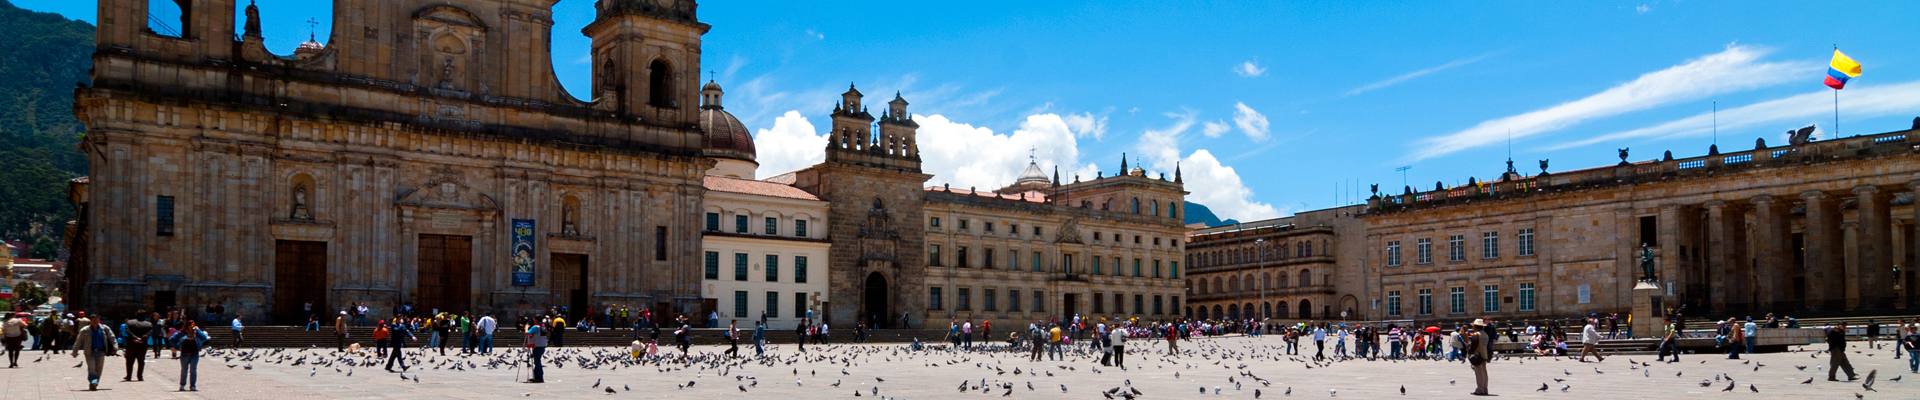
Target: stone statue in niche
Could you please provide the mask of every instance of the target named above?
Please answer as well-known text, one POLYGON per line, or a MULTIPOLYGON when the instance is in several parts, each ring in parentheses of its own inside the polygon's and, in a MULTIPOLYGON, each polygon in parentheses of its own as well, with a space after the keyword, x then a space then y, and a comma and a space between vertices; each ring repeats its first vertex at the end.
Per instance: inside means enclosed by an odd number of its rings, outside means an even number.
POLYGON ((437 86, 442 89, 450 90, 454 90, 454 80, 455 66, 453 60, 451 58, 443 60, 442 71, 442 78, 437 86))
POLYGON ((294 184, 292 191, 292 205, 289 217, 296 220, 312 220, 313 216, 308 205, 308 188, 304 183, 294 184))
POLYGON ((577 235, 578 207, 571 202, 563 201, 562 208, 562 233, 566 235, 577 235))

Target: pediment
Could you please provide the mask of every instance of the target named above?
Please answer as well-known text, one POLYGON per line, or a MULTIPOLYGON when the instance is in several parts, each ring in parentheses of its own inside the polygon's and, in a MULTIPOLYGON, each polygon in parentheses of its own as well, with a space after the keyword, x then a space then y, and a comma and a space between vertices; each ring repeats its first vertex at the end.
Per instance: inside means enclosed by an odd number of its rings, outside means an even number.
POLYGON ((414 20, 425 20, 441 22, 446 24, 464 26, 478 29, 483 31, 488 29, 484 21, 466 10, 451 6, 439 5, 421 9, 414 13, 414 20))
POLYGON ((465 184, 464 174, 453 168, 448 167, 434 171, 429 179, 421 186, 402 193, 396 198, 395 205, 428 208, 495 211, 500 209, 498 202, 493 198, 465 184))

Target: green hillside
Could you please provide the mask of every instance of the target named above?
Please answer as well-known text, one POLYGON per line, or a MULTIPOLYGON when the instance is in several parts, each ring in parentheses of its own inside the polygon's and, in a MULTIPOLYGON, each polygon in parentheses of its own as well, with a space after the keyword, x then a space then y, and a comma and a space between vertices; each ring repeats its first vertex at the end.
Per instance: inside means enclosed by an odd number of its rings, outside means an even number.
POLYGON ((66 19, 56 14, 33 12, 16 7, 5 0, 0 0, 0 237, 25 239, 50 236, 57 238, 60 227, 73 218, 73 208, 65 199, 66 180, 86 174, 86 159, 75 147, 84 128, 72 113, 73 93, 76 83, 88 82, 95 27, 85 22, 66 19))

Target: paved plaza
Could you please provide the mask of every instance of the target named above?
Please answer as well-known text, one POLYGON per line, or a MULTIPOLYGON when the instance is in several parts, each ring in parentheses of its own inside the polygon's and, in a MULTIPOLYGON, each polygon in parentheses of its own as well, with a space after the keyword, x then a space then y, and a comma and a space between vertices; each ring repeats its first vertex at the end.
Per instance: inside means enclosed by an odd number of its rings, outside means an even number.
MULTIPOLYGON (((170 358, 150 361, 145 382, 121 382, 123 359, 112 357, 100 392, 88 392, 80 361, 67 355, 44 356, 39 352, 24 354, 20 369, 0 369, 4 399, 208 398, 223 399, 378 398, 430 399, 435 398, 840 398, 873 398, 878 387, 878 398, 1104 398, 1102 391, 1131 386, 1145 398, 1242 399, 1259 398, 1386 398, 1404 396, 1469 398, 1473 376, 1465 364, 1434 361, 1351 361, 1307 363, 1281 353, 1279 337, 1232 337, 1181 342, 1181 355, 1168 356, 1165 341, 1134 341, 1126 369, 1099 366, 1096 353, 1082 351, 1063 361, 1027 362, 1027 353, 923 351, 914 353, 899 344, 810 346, 801 354, 791 345, 774 346, 768 358, 729 363, 713 359, 725 346, 694 347, 695 362, 633 363, 613 348, 555 348, 548 355, 572 359, 548 362, 545 384, 525 384, 526 370, 508 366, 516 357, 412 355, 421 365, 399 374, 385 372, 370 353, 340 361, 332 349, 220 351, 202 360, 199 392, 176 392, 179 364, 170 358)), ((1894 360, 1890 342, 1883 341, 1884 350, 1871 350, 1863 343, 1853 343, 1851 358, 1863 381, 1868 371, 1879 370, 1875 393, 1862 388, 1862 382, 1826 382, 1824 343, 1785 353, 1744 355, 1745 360, 1726 360, 1724 355, 1690 354, 1679 363, 1657 363, 1648 355, 1618 355, 1600 363, 1581 363, 1568 358, 1504 358, 1491 364, 1492 392, 1501 398, 1779 398, 1840 399, 1859 393, 1867 398, 1920 399, 1920 376, 1908 376, 1906 359, 1894 360), (1723 391, 1730 383, 1715 376, 1732 376, 1734 391, 1723 391)))

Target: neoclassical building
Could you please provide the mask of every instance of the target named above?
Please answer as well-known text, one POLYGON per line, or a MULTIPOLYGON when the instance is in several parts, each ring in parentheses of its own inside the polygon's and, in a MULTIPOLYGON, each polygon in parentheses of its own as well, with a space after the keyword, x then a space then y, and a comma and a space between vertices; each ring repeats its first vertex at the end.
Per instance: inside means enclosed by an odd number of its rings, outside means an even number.
POLYGON ((1341 239, 1360 235, 1365 229, 1355 214, 1364 207, 1353 206, 1332 209, 1301 212, 1293 216, 1189 231, 1187 258, 1193 269, 1185 281, 1194 309, 1187 314, 1200 319, 1239 320, 1255 318, 1283 320, 1290 319, 1338 319, 1343 311, 1353 316, 1359 309, 1359 298, 1350 294, 1364 285, 1361 278, 1341 273, 1360 261, 1352 257, 1361 250, 1358 241, 1341 239))
POLYGON ((1797 316, 1883 314, 1915 307, 1913 264, 1920 253, 1914 200, 1920 177, 1920 131, 1907 130, 1818 141, 1795 140, 1771 147, 1762 139, 1750 150, 1724 152, 1712 147, 1703 155, 1677 159, 1670 152, 1658 158, 1632 161, 1625 149, 1616 165, 1524 176, 1510 166, 1500 179, 1457 187, 1375 197, 1360 218, 1366 222, 1364 265, 1358 272, 1378 279, 1356 295, 1381 301, 1382 307, 1367 311, 1368 318, 1436 318, 1562 316, 1598 312, 1630 312, 1632 288, 1642 276, 1641 255, 1651 251, 1663 308, 1686 306, 1691 315, 1741 315, 1770 312, 1797 316))
POLYGON ((182 16, 177 37, 149 30, 146 0, 100 0, 93 85, 75 90, 75 113, 89 128, 83 144, 92 176, 76 183, 75 271, 69 299, 83 309, 125 313, 135 308, 225 304, 230 313, 297 318, 304 301, 324 310, 364 301, 382 311, 407 302, 420 310, 485 311, 512 314, 559 304, 582 310, 612 303, 650 307, 663 317, 701 310, 701 222, 707 170, 726 166, 710 157, 698 96, 701 37, 710 27, 698 21, 693 0, 601 0, 584 34, 592 38, 592 90, 584 101, 567 94, 555 80, 549 49, 553 3, 497 0, 336 0, 327 43, 308 42, 289 57, 265 49, 255 8, 247 5, 244 29, 236 29, 235 0, 195 0, 182 16))
POLYGON ((705 307, 718 312, 721 325, 737 320, 743 329, 750 329, 764 314, 770 329, 790 329, 828 301, 828 275, 826 270, 830 244, 826 235, 828 204, 815 196, 786 184, 753 180, 757 167, 753 140, 744 126, 721 107, 721 88, 710 82, 702 91, 703 129, 711 140, 705 152, 717 162, 704 179, 706 193, 703 202, 701 294, 711 303, 705 307))

